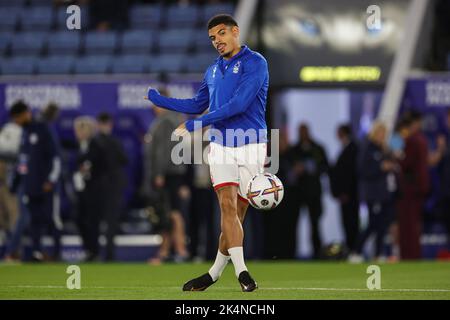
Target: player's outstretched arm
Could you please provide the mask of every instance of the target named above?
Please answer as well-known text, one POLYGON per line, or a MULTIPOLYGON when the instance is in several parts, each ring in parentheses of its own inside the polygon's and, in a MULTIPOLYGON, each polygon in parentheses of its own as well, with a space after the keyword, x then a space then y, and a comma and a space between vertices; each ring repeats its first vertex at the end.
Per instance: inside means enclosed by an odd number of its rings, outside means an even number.
POLYGON ((156 106, 174 111, 189 114, 200 114, 204 112, 209 106, 209 94, 207 85, 205 81, 203 81, 195 97, 190 99, 181 99, 171 98, 160 95, 156 89, 149 87, 146 98, 155 104, 156 106))
POLYGON ((267 63, 264 59, 260 59, 247 67, 243 74, 239 84, 232 98, 220 108, 212 112, 207 113, 200 117, 194 120, 188 120, 185 125, 185 128, 191 133, 194 129, 194 122, 201 123, 201 127, 204 127, 225 119, 232 117, 245 111, 255 98, 263 85, 268 75, 267 63))

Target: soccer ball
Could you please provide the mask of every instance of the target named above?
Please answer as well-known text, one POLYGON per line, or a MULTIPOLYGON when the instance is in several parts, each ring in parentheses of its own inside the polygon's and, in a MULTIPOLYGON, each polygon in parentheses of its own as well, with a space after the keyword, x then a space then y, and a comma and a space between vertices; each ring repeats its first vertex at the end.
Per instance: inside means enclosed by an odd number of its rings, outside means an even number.
POLYGON ((279 205, 283 198, 284 192, 284 188, 282 183, 278 177, 272 174, 268 173, 260 173, 253 177, 249 182, 247 188, 247 198, 252 206, 257 209, 264 210, 269 210, 273 209, 279 205))

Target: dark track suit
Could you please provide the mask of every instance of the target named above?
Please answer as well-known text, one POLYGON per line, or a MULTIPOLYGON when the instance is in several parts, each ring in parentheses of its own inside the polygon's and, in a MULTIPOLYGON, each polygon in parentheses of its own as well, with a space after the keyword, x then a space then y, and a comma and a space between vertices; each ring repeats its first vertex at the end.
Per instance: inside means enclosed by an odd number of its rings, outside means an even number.
POLYGON ((25 125, 21 142, 17 167, 17 172, 19 180, 22 185, 24 195, 22 200, 27 207, 30 213, 31 219, 31 231, 33 252, 41 252, 41 237, 45 229, 49 227, 55 238, 55 254, 59 254, 59 237, 53 210, 53 201, 54 191, 60 175, 61 169, 61 162, 57 144, 48 126, 41 122, 33 121, 27 125, 25 125), (53 189, 48 192, 44 192, 44 184, 47 182, 52 183, 53 189))

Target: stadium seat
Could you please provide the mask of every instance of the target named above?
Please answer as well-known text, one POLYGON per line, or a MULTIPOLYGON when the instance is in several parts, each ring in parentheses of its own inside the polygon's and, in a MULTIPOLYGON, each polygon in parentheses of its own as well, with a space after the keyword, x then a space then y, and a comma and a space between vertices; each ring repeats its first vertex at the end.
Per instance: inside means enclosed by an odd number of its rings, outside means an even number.
POLYGON ((85 56, 77 59, 75 63, 75 73, 80 74, 84 74, 107 73, 110 69, 112 57, 109 55, 92 55, 90 56, 85 56))
POLYGON ((167 30, 160 32, 160 36, 157 42, 160 53, 186 53, 192 44, 193 30, 189 29, 173 29, 171 30, 167 30))
POLYGON ((202 14, 203 21, 206 23, 211 17, 215 15, 224 13, 225 14, 233 14, 234 12, 234 8, 232 4, 228 4, 222 3, 224 4, 207 4, 203 7, 202 14))
POLYGON ((184 27, 188 28, 192 28, 196 26, 198 22, 200 9, 194 5, 183 6, 185 5, 172 5, 167 9, 166 24, 167 28, 180 28, 184 27))
POLYGON ((47 5, 53 1, 45 0, 28 0, 29 5, 34 6, 42 6, 47 5))
MULTIPOLYGON (((67 24, 66 26, 67 18, 70 16, 67 12, 67 7, 63 6, 57 10, 56 17, 56 28, 60 30, 67 30, 67 24)), ((81 29, 84 30, 88 28, 89 26, 89 10, 88 6, 80 6, 81 16, 80 22, 81 26, 81 29)))
POLYGON ((50 34, 48 41, 48 54, 77 54, 79 51, 81 43, 81 36, 79 32, 67 31, 61 31, 55 32, 50 34))
POLYGON ((112 73, 144 73, 148 72, 150 65, 150 57, 147 55, 121 55, 123 56, 116 57, 113 62, 112 67, 112 73))
POLYGON ((75 62, 75 56, 64 55, 60 56, 59 54, 54 56, 50 56, 46 58, 39 60, 37 66, 37 74, 69 74, 72 72, 75 62))
POLYGON ((125 54, 139 54, 150 53, 153 47, 154 39, 154 35, 151 31, 141 30, 130 30, 132 31, 127 31, 123 33, 121 40, 121 52, 125 54))
POLYGON ((193 44, 196 51, 196 52, 203 53, 211 53, 216 52, 207 34, 205 29, 200 29, 202 30, 197 30, 193 35, 193 44))
POLYGON ((84 49, 87 54, 111 54, 115 52, 117 46, 118 38, 117 33, 108 31, 109 32, 97 32, 93 31, 86 34, 85 39, 85 45, 84 49))
POLYGON ((5 55, 5 54, 9 47, 13 38, 13 33, 11 32, 0 32, 0 55, 5 55))
POLYGON ((129 17, 130 25, 132 29, 141 29, 145 30, 154 29, 158 29, 161 23, 163 14, 163 8, 159 5, 135 5, 130 9, 129 13, 129 17))
POLYGON ((153 57, 150 61, 150 71, 159 73, 163 72, 174 73, 182 72, 184 63, 187 56, 180 54, 165 54, 163 55, 153 57))
POLYGON ((214 63, 216 58, 218 58, 218 54, 217 54, 211 53, 213 54, 199 54, 187 57, 186 72, 204 73, 209 66, 214 63))
POLYGON ((20 9, 19 9, 15 7, 13 8, 0 8, 0 31, 14 31, 16 28, 18 24, 20 12, 20 9))
MULTIPOLYGON (((21 7, 25 5, 26 0, 0 0, 0 9, 5 9, 7 6, 7 8, 14 7, 21 7)), ((48 4, 48 1, 47 2, 48 4)))
POLYGON ((25 32, 16 34, 12 40, 11 51, 12 55, 39 55, 42 51, 45 46, 47 41, 48 33, 40 32, 25 32))
POLYGON ((28 56, 18 56, 8 59, 2 60, 0 64, 1 64, 1 75, 29 75, 34 73, 36 67, 37 59, 36 57, 28 56))
POLYGON ((20 23, 22 30, 27 31, 46 31, 50 30, 54 23, 54 11, 52 7, 32 7, 21 11, 20 18, 20 23))

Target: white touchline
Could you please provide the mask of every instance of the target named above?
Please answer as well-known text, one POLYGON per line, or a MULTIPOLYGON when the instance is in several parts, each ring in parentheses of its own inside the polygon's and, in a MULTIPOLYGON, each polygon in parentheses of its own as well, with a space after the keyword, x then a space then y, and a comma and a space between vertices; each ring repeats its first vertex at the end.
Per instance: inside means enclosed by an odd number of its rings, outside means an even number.
MULTIPOLYGON (((291 290, 300 291, 304 290, 313 291, 350 291, 373 292, 379 291, 402 292, 449 292, 450 294, 450 289, 419 289, 413 288, 409 289, 405 288, 395 289, 382 289, 372 290, 361 288, 326 288, 304 287, 290 287, 286 288, 276 287, 265 287, 263 288, 258 288, 259 291, 268 291, 272 290, 277 291, 287 291, 291 290)), ((231 290, 236 289, 236 287, 215 287, 214 290, 231 290)), ((179 287, 168 287, 171 289, 179 289, 179 287)))
POLYGON ((374 292, 378 291, 403 292, 450 292, 450 289, 413 289, 415 288, 407 289, 380 289, 372 290, 360 288, 259 288, 262 290, 301 290, 322 291, 359 291, 374 292))
MULTIPOLYGON (((257 290, 262 291, 278 290, 281 291, 288 291, 292 290, 299 291, 305 290, 306 291, 351 291, 370 292, 370 293, 379 291, 396 292, 449 292, 450 294, 450 289, 424 289, 410 288, 388 289, 382 289, 372 290, 361 288, 336 288, 302 287, 290 287, 286 288, 276 287, 267 287, 263 288, 260 288, 257 290)), ((153 289, 156 287, 132 286, 119 287, 109 286, 86 286, 82 288, 85 289, 149 289, 153 289)), ((0 286, 0 289, 5 287, 10 288, 44 288, 65 289, 65 286, 39 285, 10 285, 8 286, 0 286)), ((231 290, 236 289, 236 287, 217 287, 213 290, 231 290)), ((164 287, 167 289, 179 290, 179 287, 164 287)))

